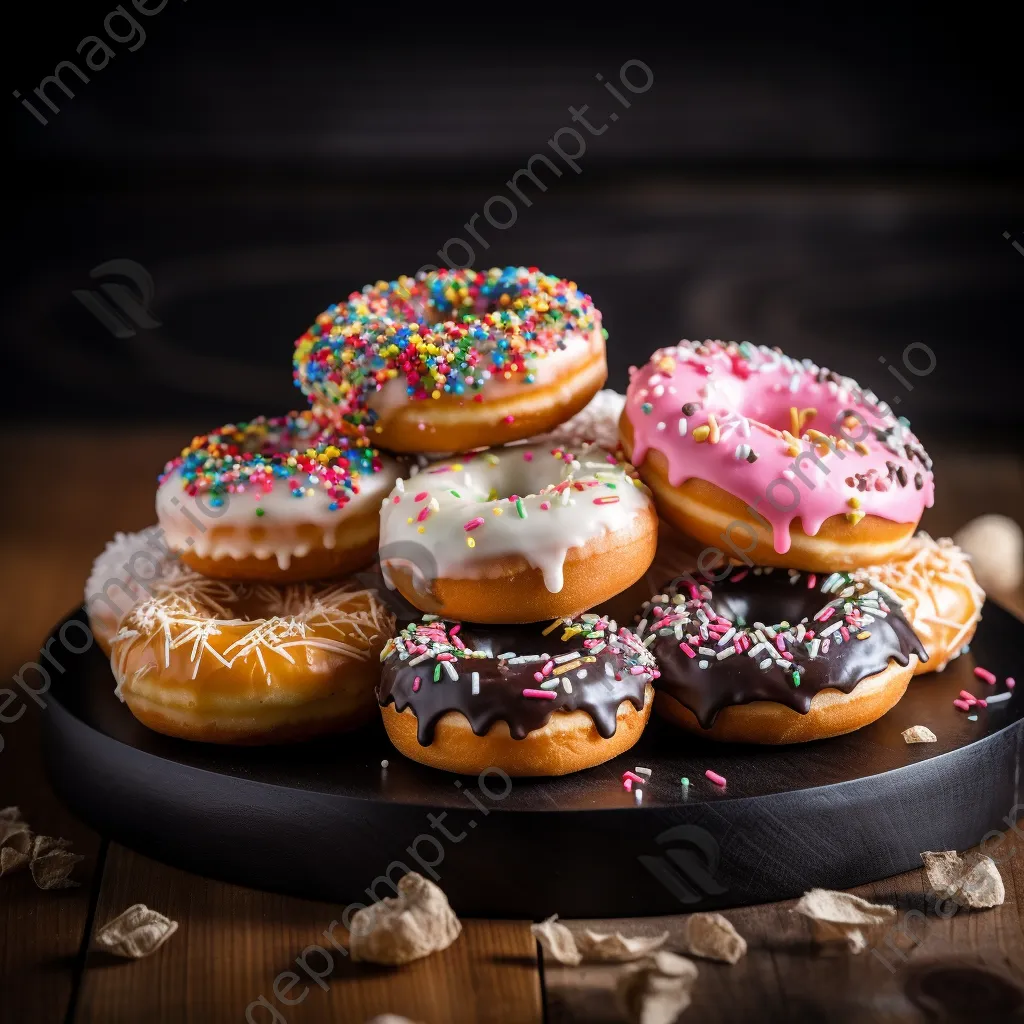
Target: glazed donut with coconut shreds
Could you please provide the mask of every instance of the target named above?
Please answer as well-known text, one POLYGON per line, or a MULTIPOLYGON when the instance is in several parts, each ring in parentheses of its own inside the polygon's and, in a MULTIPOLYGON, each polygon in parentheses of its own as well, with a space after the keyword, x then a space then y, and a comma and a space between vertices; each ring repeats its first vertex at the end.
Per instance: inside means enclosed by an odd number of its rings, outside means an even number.
POLYGON ((643 607, 636 634, 648 644, 661 669, 655 707, 663 717, 687 730, 715 740, 764 744, 785 744, 827 738, 856 730, 876 720, 900 700, 924 651, 896 600, 884 586, 862 572, 818 575, 789 568, 740 568, 720 582, 697 578, 679 578, 643 607))
POLYGON ((626 454, 653 492, 661 515, 677 528, 716 550, 730 548, 748 563, 826 572, 883 562, 894 556, 913 534, 924 509, 932 505, 934 489, 931 461, 905 419, 895 417, 887 405, 849 378, 767 348, 744 343, 687 342, 657 351, 645 367, 633 371, 620 428, 626 454))
POLYGON ((231 587, 228 599, 218 604, 209 603, 202 588, 160 591, 136 606, 123 620, 112 642, 111 665, 118 695, 141 722, 157 732, 186 739, 220 743, 259 744, 290 741, 361 726, 374 714, 374 690, 379 678, 379 655, 394 629, 394 620, 375 592, 345 581, 323 584, 241 584, 231 587))
POLYGON ((653 559, 657 537, 657 519, 651 497, 633 469, 602 448, 585 444, 567 449, 528 445, 460 455, 428 466, 408 481, 400 481, 381 508, 381 564, 387 581, 418 609, 454 619, 496 623, 535 622, 576 615, 624 590, 642 576, 653 559))
POLYGON ((889 562, 864 569, 894 592, 903 604, 903 611, 921 640, 928 654, 928 660, 917 665, 916 674, 942 670, 963 651, 973 638, 985 599, 985 593, 976 580, 967 555, 949 538, 933 539, 922 530, 889 562))
POLYGON ((618 425, 625 403, 625 396, 613 390, 604 389, 598 392, 587 406, 574 416, 545 433, 529 438, 529 443, 563 447, 574 447, 588 442, 614 452, 618 445, 618 425))
POLYGON ((377 691, 387 735, 398 750, 413 760, 452 772, 473 773, 497 767, 509 775, 557 776, 597 765, 629 749, 637 741, 649 717, 658 670, 653 658, 632 632, 601 615, 587 613, 575 619, 558 619, 546 625, 494 626, 449 622, 430 616, 407 624, 384 649, 382 678, 377 691))
POLYGON ((235 580, 260 580, 277 583, 318 579, 355 571, 372 562, 377 552, 380 503, 399 476, 397 461, 371 448, 366 441, 339 437, 310 411, 231 424, 195 439, 162 472, 156 501, 157 513, 169 546, 180 554, 183 564, 205 575, 235 580))
POLYGON ((605 382, 607 372, 601 316, 590 298, 572 282, 541 273, 537 268, 508 267, 485 270, 441 270, 368 286, 324 311, 297 341, 294 358, 295 381, 317 409, 345 430, 394 452, 447 452, 503 444, 547 431, 582 409, 605 382))

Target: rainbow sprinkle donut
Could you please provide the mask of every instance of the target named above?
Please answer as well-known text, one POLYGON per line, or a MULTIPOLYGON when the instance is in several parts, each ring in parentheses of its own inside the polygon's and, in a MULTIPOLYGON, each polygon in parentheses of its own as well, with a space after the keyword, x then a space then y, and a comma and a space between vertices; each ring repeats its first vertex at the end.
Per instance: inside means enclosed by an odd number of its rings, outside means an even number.
POLYGON ((572 282, 544 274, 536 268, 509 267, 486 270, 441 270, 368 286, 323 312, 295 344, 295 384, 310 398, 315 408, 348 434, 372 435, 382 447, 403 452, 453 451, 505 443, 547 431, 582 409, 602 386, 607 376, 602 318, 590 298, 572 282))
POLYGON ((377 509, 399 476, 397 462, 370 447, 367 440, 339 437, 310 411, 228 425, 193 439, 180 455, 167 463, 160 477, 155 506, 170 549, 180 552, 183 563, 207 576, 280 582, 317 579, 363 567, 374 559, 379 531, 377 509))

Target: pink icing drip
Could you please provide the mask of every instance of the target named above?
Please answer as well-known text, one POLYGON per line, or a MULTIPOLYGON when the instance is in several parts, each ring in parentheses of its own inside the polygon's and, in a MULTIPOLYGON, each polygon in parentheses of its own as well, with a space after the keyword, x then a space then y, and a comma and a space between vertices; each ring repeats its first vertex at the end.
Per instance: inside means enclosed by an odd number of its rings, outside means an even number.
MULTIPOLYGON (((782 554, 790 549, 790 526, 798 517, 806 534, 815 535, 829 516, 855 511, 848 499, 856 498, 858 511, 903 523, 917 522, 925 508, 934 504, 933 473, 903 452, 903 443, 920 450, 920 441, 880 403, 873 401, 849 378, 818 380, 819 368, 794 361, 762 347, 744 347, 749 359, 733 344, 706 342, 698 354, 696 343, 686 342, 657 351, 647 365, 633 373, 625 408, 635 436, 631 462, 640 466, 652 447, 667 458, 670 484, 677 486, 691 478, 705 479, 740 499, 772 527, 775 551, 782 554), (795 457, 787 452, 788 442, 771 428, 790 430, 790 408, 818 410, 803 426, 840 437, 836 425, 840 412, 853 409, 870 428, 896 429, 895 453, 860 423, 846 431, 852 440, 864 440, 866 455, 852 447, 818 456, 830 472, 823 474, 809 454, 798 465, 810 487, 793 468, 795 457), (718 443, 695 442, 693 430, 709 423, 709 413, 715 416, 722 435, 718 443), (748 444, 759 456, 754 463, 736 457, 737 445, 748 444), (906 486, 897 482, 887 463, 906 472, 906 486), (749 421, 749 438, 735 422, 735 413, 749 421), (699 407, 687 417, 680 408, 692 402, 699 407), (857 474, 867 476, 867 487, 858 490, 857 474), (915 474, 922 474, 922 488, 915 487, 915 474), (686 419, 685 433, 680 433, 679 419, 686 419)), ((810 442, 802 441, 801 451, 815 452, 810 442)))

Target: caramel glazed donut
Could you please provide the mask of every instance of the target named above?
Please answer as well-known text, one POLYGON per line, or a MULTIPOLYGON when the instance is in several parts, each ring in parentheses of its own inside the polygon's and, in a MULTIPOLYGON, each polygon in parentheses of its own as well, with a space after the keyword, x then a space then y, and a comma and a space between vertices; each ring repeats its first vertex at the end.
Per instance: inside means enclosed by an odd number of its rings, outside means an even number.
POLYGON ((482 626, 447 622, 430 615, 406 625, 383 650, 383 673, 376 693, 390 741, 404 756, 431 766, 458 773, 478 773, 492 766, 511 776, 550 776, 566 774, 599 764, 633 747, 648 721, 658 672, 654 659, 633 633, 603 616, 588 612, 577 619, 557 619, 546 626, 482 626))
POLYGON ((259 417, 249 422, 231 424, 195 439, 162 472, 156 499, 157 514, 168 544, 188 567, 207 576, 238 580, 260 580, 278 583, 325 578, 357 570, 372 562, 377 552, 380 502, 398 479, 398 462, 370 447, 365 439, 355 441, 335 435, 310 411, 270 419, 259 417))
POLYGON ((142 723, 159 733, 191 740, 237 744, 264 744, 291 741, 363 725, 374 713, 379 655, 394 628, 394 620, 375 593, 348 583, 286 585, 240 584, 232 587, 222 605, 208 603, 204 589, 154 587, 154 593, 127 614, 112 642, 111 665, 118 695, 142 723))
POLYGON ((892 558, 914 533, 924 508, 932 505, 934 489, 931 461, 904 418, 895 418, 888 406, 848 377, 749 343, 687 342, 656 352, 647 366, 633 373, 620 429, 625 452, 653 493, 661 515, 685 534, 710 547, 705 554, 718 558, 723 552, 713 545, 724 544, 746 563, 824 572, 880 563, 892 558))
POLYGON ((655 706, 663 717, 689 731, 716 740, 764 744, 785 744, 826 738, 857 730, 880 717, 900 700, 924 651, 891 592, 863 572, 838 572, 822 577, 793 569, 759 568, 738 570, 722 582, 679 579, 643 606, 637 631, 661 666, 655 706))
POLYGON ((868 567, 864 571, 893 591, 903 604, 903 611, 921 640, 928 654, 927 662, 918 663, 914 674, 943 670, 949 662, 965 651, 974 635, 985 599, 985 593, 976 580, 967 555, 949 538, 933 539, 922 530, 892 559, 884 564, 868 567))
POLYGON ((568 449, 526 445, 456 456, 453 460, 431 465, 406 482, 400 480, 381 508, 381 565, 385 580, 416 608, 453 619, 502 623, 534 622, 577 615, 624 590, 642 576, 654 558, 658 522, 650 496, 633 469, 606 450, 585 444, 568 449))
POLYGON ((485 271, 443 270, 368 286, 342 303, 329 307, 295 343, 295 384, 344 432, 372 437, 374 443, 394 452, 423 453, 457 451, 503 444, 547 431, 582 409, 606 381, 605 340, 600 313, 574 283, 543 274, 536 268, 510 267, 485 271))

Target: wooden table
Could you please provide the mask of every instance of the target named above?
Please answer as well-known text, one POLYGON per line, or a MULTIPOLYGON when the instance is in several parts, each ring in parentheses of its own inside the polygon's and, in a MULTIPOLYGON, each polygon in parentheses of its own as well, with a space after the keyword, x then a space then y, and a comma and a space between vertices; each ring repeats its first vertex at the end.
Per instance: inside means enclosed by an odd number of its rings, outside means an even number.
MULTIPOLYGON (((340 915, 340 907, 263 893, 197 877, 139 855, 97 834, 63 808, 44 779, 40 752, 41 710, 35 709, 1 728, 6 747, 0 752, 0 806, 18 804, 36 832, 70 839, 86 859, 74 869, 79 888, 39 891, 26 871, 0 880, 0 1022, 7 1024, 245 1021, 262 1022, 361 1022, 385 1011, 426 1023, 620 1021, 608 993, 621 967, 564 968, 542 958, 525 921, 466 920, 462 937, 445 952, 396 970, 351 964, 339 956, 324 989, 306 977, 285 995, 303 1000, 287 1008, 273 993, 274 980, 340 915), (88 951, 93 930, 138 901, 179 921, 179 930, 154 956, 140 961, 114 961, 88 951), (254 1003, 263 995, 279 1016, 254 1003)), ((812 946, 807 925, 784 903, 737 909, 726 914, 748 941, 750 953, 734 967, 702 961, 693 1004, 682 1019, 697 1021, 779 1020, 910 1021, 1007 1019, 1008 1007, 1024 1007, 1024 838, 1012 835, 1001 847, 1006 903, 995 909, 915 919, 908 929, 919 941, 902 940, 885 965, 875 954, 824 956, 812 946)), ((5 679, 34 656, 53 621, 79 601, 92 558, 116 528, 139 529, 152 522, 153 475, 189 430, 162 430, 129 435, 82 433, 75 437, 6 434, 5 451, 33 443, 53 452, 53 473, 40 479, 26 473, 17 496, 3 502, 0 548, 6 575, 0 624, 5 679), (102 455, 116 435, 120 471, 102 455)), ((948 533, 976 514, 997 510, 1024 519, 1024 466, 1012 455, 938 452, 939 504, 924 521, 934 533, 948 533)), ((931 910, 921 870, 854 889, 859 896, 911 910, 931 910)), ((678 936, 684 916, 615 923, 627 935, 667 930, 678 936)), ((1008 600, 1020 614, 1024 601, 1020 593, 1008 600)))

